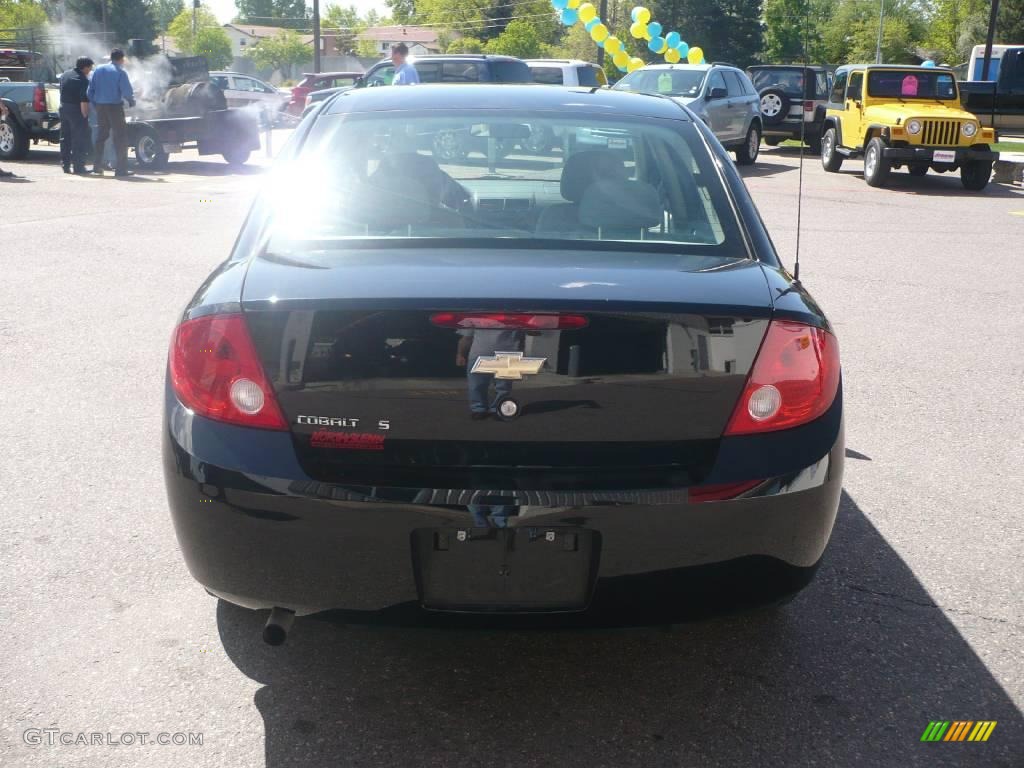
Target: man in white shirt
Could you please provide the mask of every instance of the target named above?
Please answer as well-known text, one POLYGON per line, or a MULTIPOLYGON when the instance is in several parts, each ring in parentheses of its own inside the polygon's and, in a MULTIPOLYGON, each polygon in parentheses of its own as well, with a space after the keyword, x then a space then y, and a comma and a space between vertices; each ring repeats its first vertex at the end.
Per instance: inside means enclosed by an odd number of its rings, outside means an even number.
POLYGON ((395 67, 395 73, 392 85, 414 85, 420 82, 418 74, 413 65, 407 62, 407 59, 409 51, 407 46, 403 43, 399 43, 392 46, 391 51, 391 60, 395 67))

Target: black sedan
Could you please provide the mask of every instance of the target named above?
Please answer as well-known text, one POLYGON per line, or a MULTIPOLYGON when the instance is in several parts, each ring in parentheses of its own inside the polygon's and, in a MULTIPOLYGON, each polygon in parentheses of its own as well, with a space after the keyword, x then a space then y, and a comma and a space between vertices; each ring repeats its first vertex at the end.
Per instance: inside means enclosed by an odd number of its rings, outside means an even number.
POLYGON ((201 286, 174 330, 168 365, 163 450, 169 504, 187 564, 196 579, 223 600, 254 609, 273 609, 264 637, 281 643, 293 616, 332 610, 353 616, 537 621, 671 621, 715 608, 781 600, 808 583, 825 549, 836 515, 843 469, 843 423, 838 343, 820 307, 783 267, 732 161, 708 129, 673 100, 598 89, 421 86, 351 90, 337 97, 297 129, 248 216, 231 255, 201 286), (432 156, 436 135, 454 130, 477 136, 473 151, 453 163, 432 156), (529 151, 536 131, 561 138, 555 147, 529 151))

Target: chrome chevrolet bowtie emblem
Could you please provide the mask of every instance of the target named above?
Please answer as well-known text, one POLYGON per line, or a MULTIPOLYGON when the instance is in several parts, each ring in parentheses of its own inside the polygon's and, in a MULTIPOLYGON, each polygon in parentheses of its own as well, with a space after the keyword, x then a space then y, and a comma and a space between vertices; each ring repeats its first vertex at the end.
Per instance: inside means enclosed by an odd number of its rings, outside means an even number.
POLYGON ((498 351, 492 356, 481 356, 477 358, 472 368, 473 373, 493 374, 496 379, 504 379, 521 380, 523 376, 537 374, 545 362, 547 358, 525 358, 521 352, 502 352, 498 351))

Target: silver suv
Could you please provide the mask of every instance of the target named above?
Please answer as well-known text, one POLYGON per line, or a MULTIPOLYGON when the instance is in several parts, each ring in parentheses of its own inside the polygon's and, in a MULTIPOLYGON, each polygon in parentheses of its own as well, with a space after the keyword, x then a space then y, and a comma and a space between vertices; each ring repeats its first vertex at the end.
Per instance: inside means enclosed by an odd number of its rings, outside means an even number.
POLYGON ((759 95, 745 72, 735 67, 722 64, 691 65, 687 64, 657 64, 643 67, 625 76, 614 85, 613 89, 667 96, 686 106, 708 125, 725 148, 735 152, 737 163, 741 165, 753 164, 757 157, 763 132, 759 95))
POLYGON ((604 70, 596 64, 580 60, 558 59, 533 59, 525 61, 530 69, 534 82, 543 84, 554 85, 590 87, 602 87, 607 85, 607 79, 604 70))

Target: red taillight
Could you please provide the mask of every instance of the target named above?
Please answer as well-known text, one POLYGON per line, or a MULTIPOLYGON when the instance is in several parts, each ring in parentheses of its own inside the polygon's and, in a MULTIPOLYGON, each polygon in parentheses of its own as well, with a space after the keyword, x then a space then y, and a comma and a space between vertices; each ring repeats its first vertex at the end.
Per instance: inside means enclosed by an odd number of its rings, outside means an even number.
POLYGON ((823 414, 831 405, 838 389, 840 366, 837 340, 833 335, 819 328, 791 321, 772 321, 754 363, 745 388, 725 431, 726 436, 782 430, 809 422, 823 414))
POLYGON ((807 113, 814 112, 815 104, 813 100, 806 100, 803 104, 803 111, 807 113))
POLYGON ((33 111, 39 113, 47 113, 47 109, 45 89, 42 85, 37 85, 34 90, 33 95, 33 111))
POLYGON ((585 317, 578 315, 523 313, 475 313, 441 312, 431 316, 431 322, 442 327, 488 329, 553 330, 571 330, 585 328, 589 322, 585 317))
POLYGON ((733 499, 762 484, 763 480, 749 480, 734 483, 714 484, 691 487, 688 492, 689 503, 697 503, 733 499))
POLYGON ((296 104, 301 103, 305 104, 306 97, 310 91, 310 89, 302 86, 295 86, 292 91, 292 97, 291 101, 296 104))
POLYGON ((169 367, 172 385, 182 403, 200 415, 216 420, 244 426, 285 431, 287 426, 258 358, 243 317, 240 313, 208 316, 182 322, 174 332, 169 357, 169 367))

